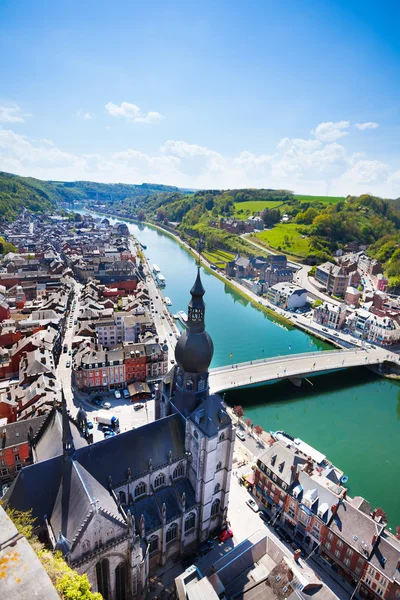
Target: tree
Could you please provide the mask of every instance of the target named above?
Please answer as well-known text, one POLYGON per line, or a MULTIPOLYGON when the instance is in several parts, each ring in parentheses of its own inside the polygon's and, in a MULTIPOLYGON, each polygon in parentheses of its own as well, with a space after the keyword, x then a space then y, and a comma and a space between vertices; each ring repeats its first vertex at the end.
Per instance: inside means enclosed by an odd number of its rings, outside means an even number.
POLYGON ((243 418, 244 414, 244 410, 243 410, 242 406, 238 405, 233 407, 233 412, 238 418, 239 419, 243 418))
POLYGON ((318 307, 322 305, 323 303, 323 301, 319 299, 317 299, 313 302, 312 307, 313 309, 318 307))
POLYGON ((251 419, 247 418, 246 417, 245 422, 246 426, 250 428, 252 424, 252 423, 251 419))
POLYGON ((167 219, 167 214, 165 210, 164 209, 160 207, 161 208, 158 208, 156 216, 157 221, 161 221, 160 222, 165 220, 166 217, 167 219))
POLYGON ((259 425, 255 425, 253 429, 253 431, 257 434, 255 435, 261 436, 261 435, 263 432, 263 428, 259 425))
POLYGON ((140 210, 137 217, 139 221, 145 221, 146 217, 144 211, 142 210, 140 210))

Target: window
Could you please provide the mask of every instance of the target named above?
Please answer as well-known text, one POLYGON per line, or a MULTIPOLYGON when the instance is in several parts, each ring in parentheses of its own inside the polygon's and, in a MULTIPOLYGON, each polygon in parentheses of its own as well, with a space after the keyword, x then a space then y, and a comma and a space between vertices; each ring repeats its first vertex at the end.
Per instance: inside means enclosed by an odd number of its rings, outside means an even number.
POLYGON ((365 580, 365 582, 367 585, 371 585, 371 579, 367 577, 365 580))
POLYGON ((332 546, 331 543, 327 542, 326 541, 325 546, 328 551, 330 551, 332 546))
POLYGON ((140 482, 135 488, 134 494, 135 498, 136 498, 145 494, 146 494, 146 489, 147 487, 145 482, 140 482))
POLYGON ((224 433, 221 433, 219 437, 219 441, 221 442, 225 440, 225 436, 224 433))
POLYGON ((119 500, 122 505, 126 505, 126 496, 125 492, 121 490, 120 492, 119 490, 119 500))
POLYGON ((351 560, 349 558, 345 557, 343 561, 346 566, 349 567, 350 567, 351 563, 351 560))
POLYGON ((272 476, 273 481, 277 482, 275 481, 277 481, 277 477, 274 473, 272 476))
POLYGON ((211 512, 211 516, 214 516, 218 514, 220 506, 220 501, 221 500, 217 499, 212 503, 211 512))
POLYGON ((4 468, 0 470, 0 474, 1 476, 5 476, 9 474, 9 470, 8 468, 4 468))
POLYGON ((382 597, 384 592, 381 588, 378 588, 377 590, 377 594, 382 597))
POLYGON ((196 520, 196 516, 193 512, 189 514, 185 521, 185 525, 184 528, 185 532, 186 532, 194 528, 195 526, 196 520))
POLYGON ((373 567, 371 566, 370 565, 368 572, 371 576, 374 576, 375 571, 373 567))
POLYGON ((282 487, 285 491, 287 488, 287 484, 283 482, 282 483, 282 487))
POLYGON ((203 377, 202 376, 199 380, 198 385, 198 391, 203 391, 205 388, 205 381, 203 377))
POLYGON ((220 462, 218 462, 216 466, 216 471, 219 471, 222 467, 222 463, 220 462))
POLYGON ((347 548, 346 553, 347 556, 352 557, 354 553, 354 552, 351 548, 347 548))
POLYGON ((356 567, 355 569, 355 573, 358 577, 359 576, 361 572, 361 568, 360 567, 356 567))
POLYGON ((184 476, 185 472, 185 468, 183 463, 181 463, 174 469, 173 474, 173 479, 176 479, 184 476))
POLYGON ((220 487, 221 487, 219 483, 218 482, 215 486, 214 491, 214 493, 218 493, 220 491, 220 487))
POLYGON ((149 540, 149 553, 156 552, 154 551, 158 550, 158 538, 156 535, 152 535, 149 540))
POLYGON ((126 600, 127 579, 127 575, 126 566, 123 562, 116 567, 115 572, 116 596, 116 600, 126 600))
POLYGON ((195 430, 194 429, 193 434, 196 439, 198 439, 198 434, 197 430, 195 430))
POLYGON ((337 541, 337 546, 338 548, 342 548, 344 544, 342 544, 344 543, 340 540, 337 541))
POLYGON ((187 390, 192 390, 193 388, 193 382, 192 378, 188 378, 186 385, 187 390))
POLYGON ((13 447, 13 451, 14 453, 19 452, 19 451, 18 447, 13 447))
POLYGON ((327 538, 331 541, 333 541, 334 537, 333 533, 331 532, 329 532, 327 537, 329 537, 327 538))
POLYGON ((177 538, 178 531, 178 527, 176 523, 173 523, 169 528, 166 533, 166 543, 168 543, 172 541, 177 538))
POLYGON ((96 568, 97 588, 99 593, 103 596, 104 600, 109 600, 109 562, 107 559, 103 559, 96 564, 96 568))
POLYGON ((268 467, 266 470, 268 475, 272 474, 271 473, 270 469, 268 467))
POLYGON ((163 485, 165 485, 165 477, 164 473, 161 473, 155 478, 154 483, 154 488, 157 488, 163 485))

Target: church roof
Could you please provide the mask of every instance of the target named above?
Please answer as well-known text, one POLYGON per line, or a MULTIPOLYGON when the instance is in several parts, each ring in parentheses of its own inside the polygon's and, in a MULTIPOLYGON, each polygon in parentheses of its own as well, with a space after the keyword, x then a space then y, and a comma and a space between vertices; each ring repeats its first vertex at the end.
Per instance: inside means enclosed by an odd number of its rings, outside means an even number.
POLYGON ((182 497, 182 494, 185 493, 185 503, 186 511, 192 507, 197 503, 195 498, 194 491, 188 479, 186 478, 182 478, 174 481, 174 485, 179 496, 182 497))
POLYGON ((76 451, 75 458, 103 485, 108 486, 108 477, 111 476, 114 485, 127 479, 127 469, 130 468, 133 479, 149 470, 149 462, 150 458, 154 469, 168 462, 168 457, 170 450, 174 458, 184 455, 185 449, 185 423, 180 415, 176 414, 158 420, 138 428, 80 449, 76 451))
MULTIPOLYGON (((59 409, 53 409, 49 414, 46 420, 38 434, 36 443, 35 444, 35 451, 37 463, 59 455, 63 453, 62 438, 62 415, 59 409)), ((76 449, 88 446, 87 442, 76 425, 70 420, 70 427, 74 445, 76 449)))
POLYGON ((118 508, 108 489, 104 487, 76 461, 72 459, 65 462, 65 466, 52 513, 49 521, 56 537, 59 531, 72 543, 82 525, 86 519, 90 519, 95 512, 102 511, 107 512, 122 523, 124 522, 122 518, 118 513, 118 508))
POLYGON ((166 506, 166 519, 167 521, 181 514, 181 509, 178 500, 177 496, 172 486, 167 486, 160 489, 155 490, 156 499, 157 499, 160 509, 160 511, 164 502, 166 506))
POLYGON ((145 531, 146 535, 150 531, 161 527, 160 509, 157 504, 155 497, 150 495, 151 496, 146 496, 139 500, 136 500, 134 504, 133 511, 131 507, 131 512, 134 512, 136 529, 137 534, 139 532, 138 528, 141 517, 143 514, 145 525, 145 531))
POLYGON ((209 437, 212 437, 217 434, 219 430, 224 428, 231 423, 230 417, 222 407, 221 398, 218 394, 214 394, 209 396, 191 413, 189 417, 203 433, 209 437))

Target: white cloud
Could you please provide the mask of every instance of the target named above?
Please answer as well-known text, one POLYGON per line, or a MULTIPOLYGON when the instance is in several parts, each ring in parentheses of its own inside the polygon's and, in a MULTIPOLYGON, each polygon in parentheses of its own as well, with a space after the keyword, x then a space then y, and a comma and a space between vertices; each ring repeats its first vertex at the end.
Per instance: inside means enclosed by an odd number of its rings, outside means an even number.
POLYGON ((370 129, 377 129, 379 126, 380 125, 376 122, 366 122, 362 123, 356 123, 355 126, 358 129, 362 131, 370 129))
POLYGON ((347 129, 351 126, 349 121, 341 121, 339 122, 327 122, 321 123, 313 130, 310 132, 319 140, 326 142, 332 142, 340 138, 348 135, 347 129))
POLYGON ((89 112, 84 112, 80 109, 81 110, 77 110, 76 113, 77 118, 82 118, 86 120, 89 120, 93 118, 93 115, 89 112))
POLYGON ((145 123, 156 123, 165 117, 159 113, 154 111, 150 111, 146 113, 142 113, 139 107, 134 104, 126 102, 122 102, 119 106, 109 101, 105 106, 106 110, 112 117, 119 118, 124 118, 132 123, 136 122, 145 123))
POLYGON ((31 114, 23 113, 21 108, 15 103, 5 104, 0 105, 0 122, 11 123, 23 123, 26 117, 32 116, 31 114))
POLYGON ((263 187, 292 189, 299 193, 343 195, 369 192, 388 197, 400 197, 400 169, 391 171, 387 164, 358 152, 349 152, 343 144, 336 141, 326 142, 319 139, 283 138, 271 154, 244 151, 232 156, 227 156, 211 148, 181 140, 167 140, 157 151, 146 153, 137 148, 126 148, 114 152, 99 154, 72 154, 56 147, 50 140, 44 139, 37 141, 9 130, 0 129, 0 164, 2 170, 45 179, 74 180, 86 180, 109 182, 141 183, 145 181, 197 188, 216 188, 263 187))

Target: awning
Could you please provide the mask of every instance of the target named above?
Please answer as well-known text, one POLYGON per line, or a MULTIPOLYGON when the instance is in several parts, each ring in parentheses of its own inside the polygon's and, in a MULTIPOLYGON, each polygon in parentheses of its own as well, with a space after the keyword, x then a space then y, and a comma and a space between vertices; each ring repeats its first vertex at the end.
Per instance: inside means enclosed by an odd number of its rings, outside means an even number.
POLYGON ((248 475, 246 475, 243 477, 248 484, 250 485, 254 485, 254 471, 253 471, 248 475))
POLYGON ((137 382, 130 384, 128 387, 129 395, 133 398, 136 396, 144 394, 150 394, 151 396, 151 391, 147 383, 145 382, 137 382))

